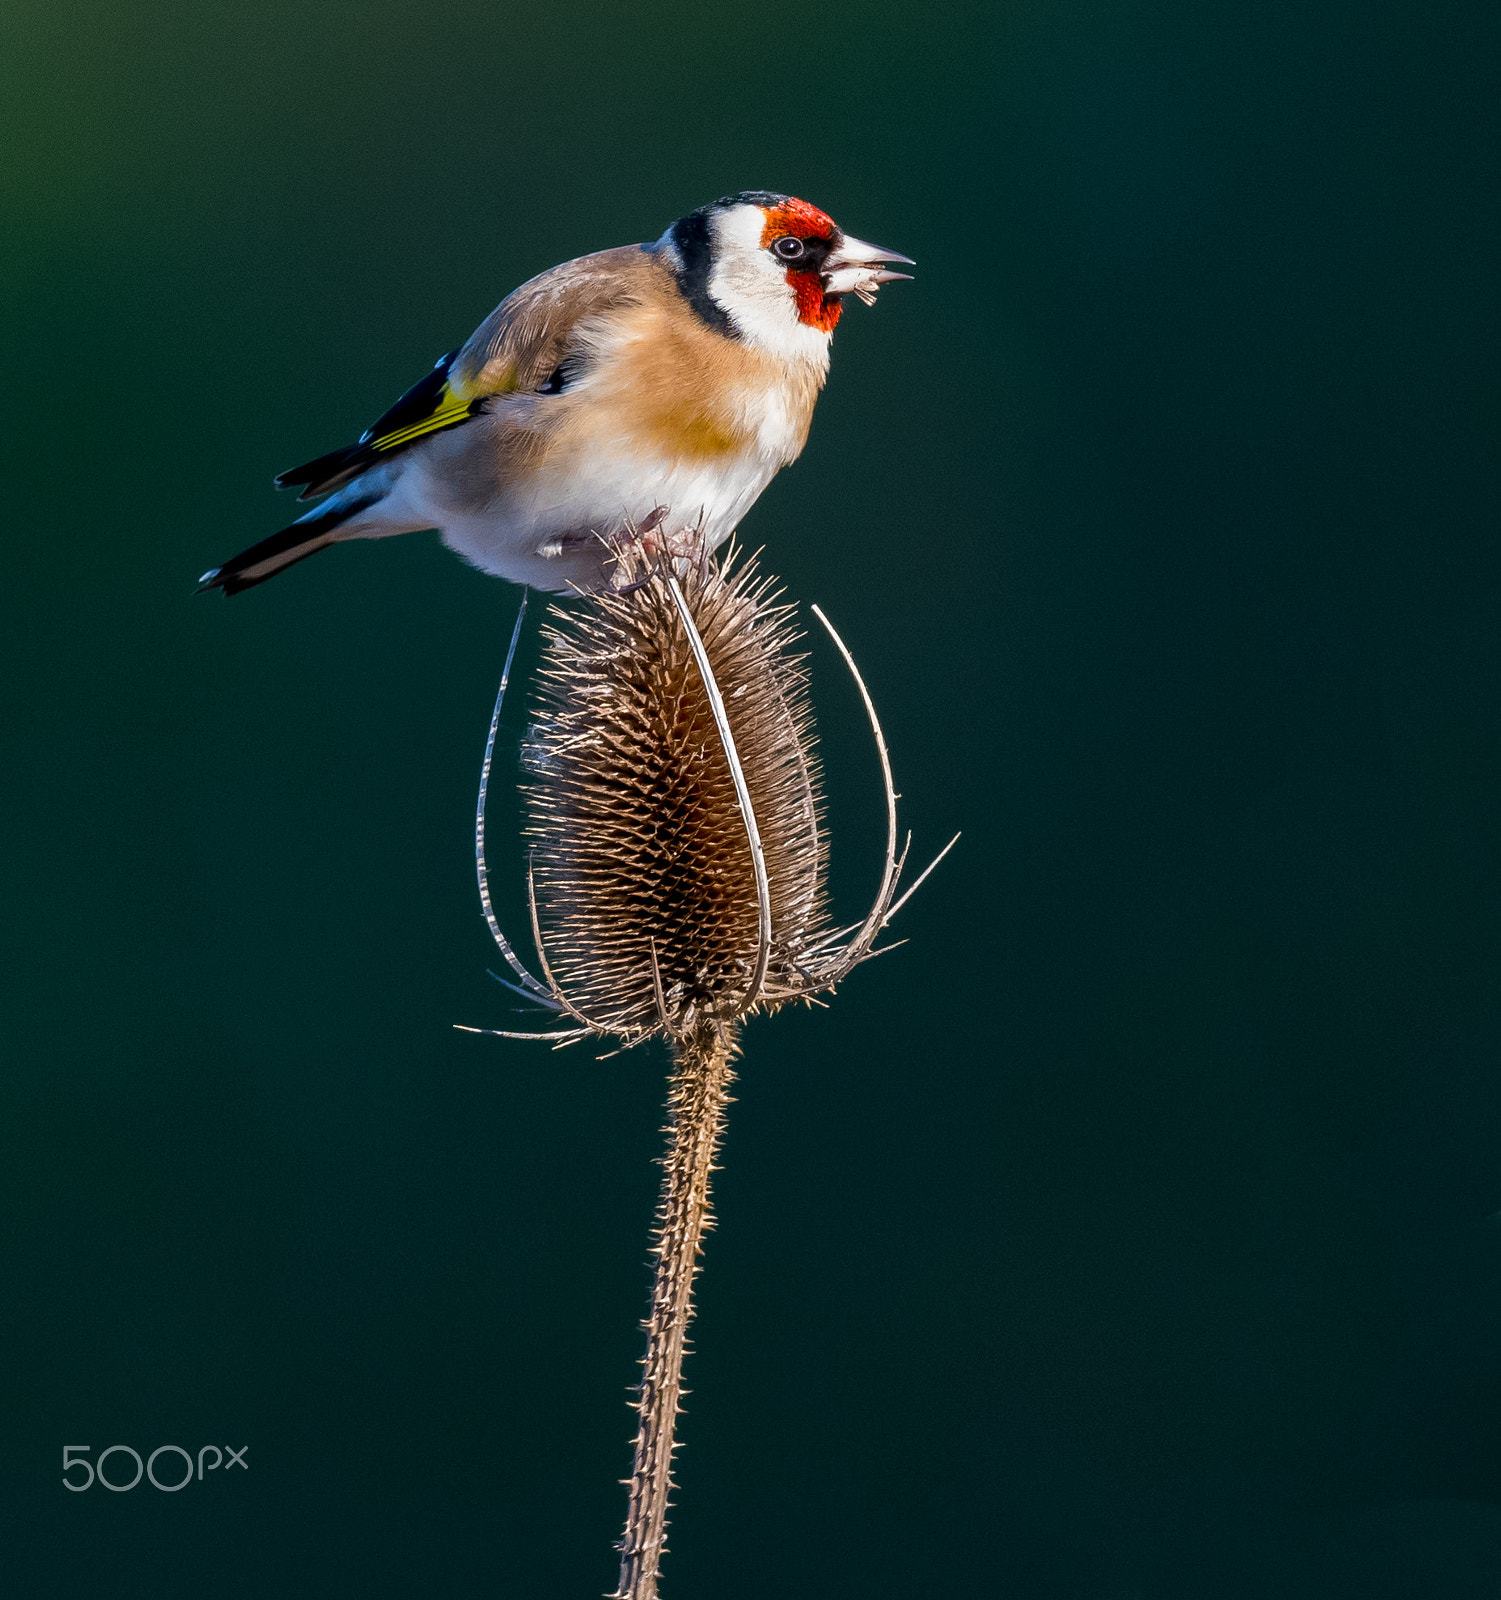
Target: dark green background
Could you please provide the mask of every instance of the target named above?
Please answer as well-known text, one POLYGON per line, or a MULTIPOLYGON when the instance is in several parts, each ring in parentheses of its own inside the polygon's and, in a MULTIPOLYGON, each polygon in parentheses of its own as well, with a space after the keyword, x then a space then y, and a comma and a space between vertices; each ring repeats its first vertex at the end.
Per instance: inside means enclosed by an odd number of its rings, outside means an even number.
MULTIPOLYGON (((351 436, 525 276, 573 254, 639 238, 728 188, 785 187, 920 260, 919 280, 847 315, 806 459, 772 486, 745 526, 799 601, 822 601, 856 649, 884 715, 920 850, 963 827, 964 843, 904 919, 911 945, 850 981, 832 1008, 751 1028, 710 1248, 666 1592, 690 1600, 937 1596, 1072 1600, 1495 1596, 1501 1583, 1501 791, 1501 551, 1496 547, 1498 36, 1495 7, 1192 3, 852 6, 112 4, 12 8, 0 28, 0 283, 5 321, 4 848, 4 1574, 15 1595, 586 1597, 612 1585, 664 1064, 643 1051, 608 1062, 454 1034, 452 1022, 507 1023, 469 864, 472 787, 514 595, 420 538, 340 549, 233 603, 192 596, 195 575, 285 519, 269 475, 351 436), (62 1490, 61 1445, 249 1444, 250 1467, 173 1495, 62 1490)), ((872 891, 880 827, 875 767, 847 679, 814 647, 844 907, 872 891)), ((519 929, 518 853, 501 849, 507 919, 519 929)), ((513 773, 521 707, 506 717, 501 772, 513 773)))

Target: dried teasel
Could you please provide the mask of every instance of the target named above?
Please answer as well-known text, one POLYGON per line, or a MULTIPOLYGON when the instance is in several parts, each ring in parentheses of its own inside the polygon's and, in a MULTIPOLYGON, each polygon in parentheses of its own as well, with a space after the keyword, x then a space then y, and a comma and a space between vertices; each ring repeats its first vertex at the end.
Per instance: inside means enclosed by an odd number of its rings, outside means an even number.
POLYGON ((828 991, 877 950, 878 935, 955 841, 898 897, 911 838, 898 852, 896 798, 886 744, 870 697, 847 648, 817 606, 813 608, 855 679, 873 731, 885 784, 887 843, 879 890, 866 918, 845 928, 830 925, 825 888, 827 851, 806 668, 792 609, 754 560, 716 562, 690 542, 691 553, 641 557, 614 591, 583 597, 549 610, 532 725, 523 753, 530 914, 540 976, 527 969, 495 919, 485 860, 485 803, 498 722, 525 610, 518 616, 487 741, 476 821, 476 857, 483 912, 517 983, 499 980, 562 1024, 539 1032, 471 1028, 464 1031, 566 1044, 587 1038, 613 1039, 622 1049, 662 1035, 673 1053, 664 1175, 654 1240, 656 1272, 637 1407, 638 1429, 617 1600, 652 1600, 663 1551, 682 1360, 703 1231, 711 1224, 708 1193, 744 1017, 828 991))

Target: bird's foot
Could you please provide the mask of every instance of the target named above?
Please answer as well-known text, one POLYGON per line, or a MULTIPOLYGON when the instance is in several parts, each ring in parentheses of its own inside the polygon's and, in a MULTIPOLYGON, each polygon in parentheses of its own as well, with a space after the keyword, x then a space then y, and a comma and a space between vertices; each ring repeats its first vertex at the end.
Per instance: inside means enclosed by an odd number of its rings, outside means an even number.
POLYGON ((704 560, 706 551, 702 528, 698 526, 673 530, 664 526, 669 508, 658 505, 640 524, 628 525, 622 537, 614 546, 614 560, 609 587, 618 594, 638 587, 666 564, 683 574, 691 564, 704 560))

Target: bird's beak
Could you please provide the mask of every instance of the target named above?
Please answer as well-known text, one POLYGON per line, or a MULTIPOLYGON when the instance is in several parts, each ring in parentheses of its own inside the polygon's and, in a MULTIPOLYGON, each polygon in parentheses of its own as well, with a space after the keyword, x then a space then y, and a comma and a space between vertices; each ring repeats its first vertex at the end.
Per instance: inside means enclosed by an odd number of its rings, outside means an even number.
POLYGON ((911 274, 885 270, 884 263, 916 264, 913 260, 899 253, 845 235, 840 244, 826 258, 822 272, 825 294, 853 293, 868 305, 874 305, 877 289, 886 282, 911 279, 911 274))

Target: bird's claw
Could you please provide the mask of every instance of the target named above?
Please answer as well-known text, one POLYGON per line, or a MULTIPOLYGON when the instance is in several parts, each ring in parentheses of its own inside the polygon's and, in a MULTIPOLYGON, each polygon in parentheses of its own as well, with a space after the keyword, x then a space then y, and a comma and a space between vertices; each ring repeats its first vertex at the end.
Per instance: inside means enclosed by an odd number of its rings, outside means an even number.
POLYGON ((635 592, 665 563, 670 563, 682 573, 691 564, 705 559, 707 552, 702 528, 697 526, 669 531, 664 524, 670 508, 658 505, 640 523, 628 526, 614 549, 614 563, 609 586, 613 592, 621 594, 635 592))

